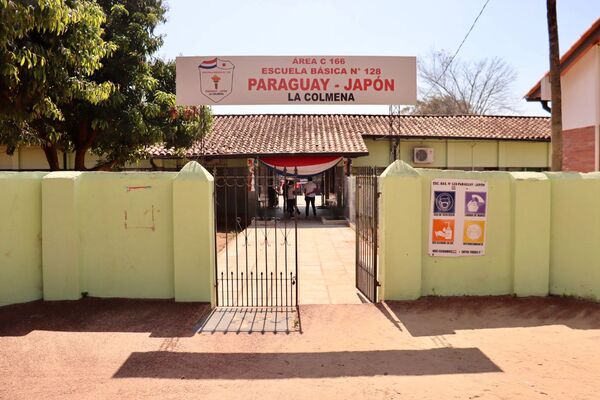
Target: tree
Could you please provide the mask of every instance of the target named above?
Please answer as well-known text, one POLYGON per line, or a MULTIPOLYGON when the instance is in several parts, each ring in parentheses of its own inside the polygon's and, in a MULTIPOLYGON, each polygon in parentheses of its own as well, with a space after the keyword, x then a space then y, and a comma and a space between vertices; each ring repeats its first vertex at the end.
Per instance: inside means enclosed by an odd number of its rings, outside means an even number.
MULTIPOLYGON (((142 93, 143 97, 132 96, 135 101, 128 100, 126 108, 119 110, 111 109, 105 110, 107 125, 96 129, 97 134, 91 148, 98 155, 105 159, 95 169, 107 169, 113 166, 135 161, 147 157, 145 150, 148 145, 160 142, 164 143, 167 148, 173 148, 178 151, 191 147, 193 143, 209 132, 212 121, 212 115, 209 107, 183 107, 175 105, 175 62, 156 59, 149 63, 149 74, 154 82, 150 88, 142 93)), ((84 148, 79 147, 78 154, 85 156, 84 148)), ((84 169, 83 159, 78 168, 84 169)))
POLYGON ((101 65, 101 60, 114 50, 114 45, 102 38, 105 16, 101 9, 94 1, 39 0, 35 1, 13 0, 0 0, 0 98, 0 143, 7 147, 10 154, 20 145, 40 145, 46 153, 51 169, 58 169, 58 157, 54 149, 65 141, 64 133, 57 127, 65 121, 64 105, 74 101, 93 105, 106 100, 115 87, 109 82, 93 82, 90 77, 101 65))
POLYGON ((0 61, 8 61, 1 66, 0 100, 7 100, 8 106, 0 105, 0 144, 5 144, 9 153, 21 145, 42 145, 51 170, 59 169, 58 151, 75 152, 75 170, 86 170, 86 155, 92 152, 100 157, 100 162, 93 169, 107 170, 146 157, 145 148, 159 141, 177 149, 188 147, 210 129, 210 109, 206 107, 175 107, 175 67, 173 62, 151 59, 162 44, 162 38, 154 32, 158 24, 163 22, 166 10, 162 0, 38 0, 34 2, 23 0, 0 0, 0 15, 7 23, 0 26, 0 61))
POLYGON ((163 141, 169 147, 181 148, 188 147, 210 129, 210 109, 206 107, 175 107, 175 63, 150 59, 162 44, 162 38, 154 32, 158 24, 163 22, 166 9, 161 0, 131 0, 120 2, 109 0, 97 0, 107 14, 106 38, 116 44, 117 48, 93 77, 97 82, 112 82, 117 88, 111 93, 107 101, 92 105, 82 102, 73 103, 67 131, 75 153, 75 170, 86 170, 85 158, 90 150, 100 156, 102 160, 94 169, 108 169, 145 157, 144 150, 148 145, 163 141))
POLYGON ((560 74, 561 70, 559 54, 559 46, 558 31, 556 9, 556 0, 547 0, 547 19, 549 39, 549 53, 550 75, 551 97, 551 134, 552 154, 551 167, 553 171, 562 171, 563 151, 562 128, 562 100, 560 74))
POLYGON ((453 115, 470 114, 468 105, 447 95, 436 95, 434 96, 430 96, 425 100, 417 100, 416 106, 409 108, 403 108, 403 113, 418 115, 453 115))
POLYGON ((516 73, 513 68, 500 58, 488 58, 473 62, 464 62, 451 56, 444 51, 436 51, 418 65, 418 74, 422 88, 421 99, 413 109, 409 110, 410 113, 423 114, 488 114, 511 113, 515 111, 514 100, 511 96, 511 86, 516 78, 516 73))

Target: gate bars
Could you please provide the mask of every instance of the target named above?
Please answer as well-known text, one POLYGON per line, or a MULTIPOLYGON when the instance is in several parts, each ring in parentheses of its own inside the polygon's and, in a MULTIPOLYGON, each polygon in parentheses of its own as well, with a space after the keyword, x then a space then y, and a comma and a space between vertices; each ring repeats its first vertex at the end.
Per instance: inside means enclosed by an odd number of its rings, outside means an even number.
POLYGON ((367 299, 372 302, 377 302, 377 289, 379 285, 377 276, 378 262, 378 202, 379 204, 378 179, 377 168, 371 167, 361 167, 355 169, 356 177, 355 185, 356 189, 355 212, 356 250, 356 286, 367 299))
POLYGON ((275 195, 277 204, 280 179, 288 179, 289 175, 281 177, 277 175, 263 176, 239 175, 228 175, 227 170, 222 170, 215 178, 215 243, 221 243, 222 249, 217 248, 217 254, 215 266, 215 285, 217 306, 226 307, 298 307, 298 290, 297 217, 278 216, 278 209, 272 203, 275 195))

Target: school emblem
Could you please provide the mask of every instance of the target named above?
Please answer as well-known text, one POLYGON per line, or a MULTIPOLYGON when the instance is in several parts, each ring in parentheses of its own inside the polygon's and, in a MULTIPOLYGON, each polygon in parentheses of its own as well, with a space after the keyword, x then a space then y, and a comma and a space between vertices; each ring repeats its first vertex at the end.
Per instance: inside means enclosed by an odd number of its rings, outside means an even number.
POLYGON ((216 58, 205 60, 198 66, 200 79, 201 93, 215 103, 219 102, 226 97, 232 92, 233 82, 234 65, 229 61, 216 58))

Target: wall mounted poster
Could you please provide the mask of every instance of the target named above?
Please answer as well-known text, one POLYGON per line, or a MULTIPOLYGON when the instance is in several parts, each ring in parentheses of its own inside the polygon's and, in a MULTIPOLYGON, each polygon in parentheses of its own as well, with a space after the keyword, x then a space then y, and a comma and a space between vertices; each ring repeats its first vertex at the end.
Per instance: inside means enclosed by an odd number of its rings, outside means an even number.
POLYGON ((488 187, 487 182, 476 180, 444 179, 436 179, 432 181, 431 194, 431 208, 429 232, 429 256, 465 256, 484 255, 485 251, 486 227, 486 218, 488 207, 488 187))

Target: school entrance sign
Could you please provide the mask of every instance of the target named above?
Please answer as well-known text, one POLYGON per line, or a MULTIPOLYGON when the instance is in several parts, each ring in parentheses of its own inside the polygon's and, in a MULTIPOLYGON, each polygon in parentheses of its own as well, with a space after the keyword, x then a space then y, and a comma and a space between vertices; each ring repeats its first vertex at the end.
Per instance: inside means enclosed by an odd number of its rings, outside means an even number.
POLYGON ((176 57, 176 97, 178 105, 317 104, 402 104, 408 105, 416 103, 416 57, 347 56, 208 56, 204 57, 176 57))

